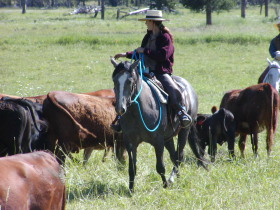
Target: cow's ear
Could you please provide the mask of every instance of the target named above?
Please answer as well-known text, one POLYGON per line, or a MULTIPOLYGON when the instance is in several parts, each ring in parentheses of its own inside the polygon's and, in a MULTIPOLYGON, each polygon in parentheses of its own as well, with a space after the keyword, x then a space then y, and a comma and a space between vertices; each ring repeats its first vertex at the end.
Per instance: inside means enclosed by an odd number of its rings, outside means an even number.
POLYGON ((214 105, 211 109, 212 114, 215 114, 213 113, 217 112, 218 108, 215 106, 214 105))

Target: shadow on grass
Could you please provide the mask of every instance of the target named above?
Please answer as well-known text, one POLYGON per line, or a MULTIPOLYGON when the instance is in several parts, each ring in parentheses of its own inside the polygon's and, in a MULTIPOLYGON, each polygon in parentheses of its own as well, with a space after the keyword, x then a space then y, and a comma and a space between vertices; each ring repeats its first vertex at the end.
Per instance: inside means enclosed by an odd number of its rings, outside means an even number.
POLYGON ((131 197, 132 195, 128 188, 128 186, 121 184, 112 186, 106 182, 96 181, 94 181, 86 183, 81 188, 77 189, 68 189, 67 196, 68 203, 74 200, 85 199, 90 199, 104 197, 104 198, 108 196, 108 195, 112 195, 116 194, 120 196, 127 197, 131 197))

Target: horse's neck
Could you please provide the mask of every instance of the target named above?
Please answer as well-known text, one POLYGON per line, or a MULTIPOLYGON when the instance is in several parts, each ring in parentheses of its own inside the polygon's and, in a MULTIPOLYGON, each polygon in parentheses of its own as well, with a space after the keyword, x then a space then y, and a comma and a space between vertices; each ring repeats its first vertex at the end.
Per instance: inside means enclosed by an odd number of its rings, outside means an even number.
MULTIPOLYGON (((132 96, 132 100, 136 101, 135 102, 135 106, 133 106, 133 109, 137 109, 137 113, 139 110, 140 109, 144 116, 145 114, 143 113, 148 113, 153 112, 159 109, 158 102, 154 96, 152 91, 148 84, 143 80, 140 77, 137 82, 136 88, 133 95, 132 96)), ((136 111, 136 110, 132 110, 135 111, 136 111)))
POLYGON ((133 94, 131 99, 134 100, 134 101, 131 106, 128 107, 127 114, 123 116, 123 120, 125 120, 129 122, 129 126, 137 125, 141 124, 146 126, 151 129, 154 129, 157 125, 159 121, 159 119, 164 120, 160 118, 166 115, 166 109, 164 109, 160 103, 153 94, 153 93, 148 84, 143 80, 142 81, 139 79, 135 90, 133 94))
POLYGON ((139 76, 138 82, 137 80, 136 90, 134 94, 136 96, 140 91, 139 100, 137 101, 148 102, 147 100, 150 98, 154 99, 152 98, 155 98, 151 96, 153 96, 153 94, 150 87, 149 86, 146 81, 145 81, 141 78, 139 76), (149 97, 150 96, 152 97, 149 97))

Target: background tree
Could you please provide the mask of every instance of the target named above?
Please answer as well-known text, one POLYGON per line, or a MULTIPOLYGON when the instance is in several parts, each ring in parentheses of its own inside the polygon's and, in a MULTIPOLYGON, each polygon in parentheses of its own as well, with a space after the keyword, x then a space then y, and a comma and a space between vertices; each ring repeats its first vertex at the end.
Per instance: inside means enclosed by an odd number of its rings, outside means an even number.
POLYGON ((175 7, 176 3, 180 3, 179 2, 178 0, 156 0, 155 3, 156 8, 160 10, 167 8, 169 11, 173 9, 175 9, 175 7))
POLYGON ((25 14, 26 12, 26 0, 21 0, 22 12, 22 14, 25 14))
POLYGON ((265 8, 265 17, 268 17, 268 0, 264 0, 265 8))
POLYGON ((105 0, 101 0, 101 19, 104 20, 105 18, 105 0))
POLYGON ((241 0, 241 17, 244 18, 246 17, 246 10, 247 0, 241 0))
POLYGON ((280 9, 280 0, 274 0, 270 2, 270 7, 275 11, 275 15, 276 15, 275 19, 279 19, 280 15, 280 11, 279 13, 280 9))
POLYGON ((185 7, 197 12, 206 11, 206 23, 207 25, 211 25, 212 23, 212 12, 214 11, 218 12, 222 10, 230 10, 236 3, 236 1, 234 0, 181 0, 181 2, 183 5, 185 7))

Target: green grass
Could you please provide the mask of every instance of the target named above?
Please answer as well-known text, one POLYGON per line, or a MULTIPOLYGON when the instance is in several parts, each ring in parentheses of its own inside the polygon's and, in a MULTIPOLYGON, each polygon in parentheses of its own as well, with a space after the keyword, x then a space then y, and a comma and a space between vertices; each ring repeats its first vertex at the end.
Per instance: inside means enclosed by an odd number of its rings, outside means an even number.
MULTIPOLYGON (((78 162, 67 161, 65 167, 68 196, 67 203, 67 210, 110 209, 243 209, 280 209, 279 192, 280 134, 278 130, 271 158, 267 160, 265 146, 265 133, 260 133, 259 144, 260 159, 253 159, 250 141, 248 139, 245 161, 239 158, 234 162, 227 162, 227 145, 219 146, 216 164, 210 165, 208 172, 196 166, 193 155, 188 146, 185 148, 186 162, 181 169, 181 175, 169 189, 163 189, 160 177, 156 172, 154 150, 149 144, 141 144, 138 150, 137 172, 135 192, 132 196, 128 191, 128 178, 127 165, 121 167, 111 158, 106 163, 101 162, 103 151, 94 151, 89 163, 85 168, 78 162)), ((20 9, 0 9, 0 92, 13 95, 30 96, 45 94, 54 90, 64 90, 72 92, 87 92, 105 88, 112 88, 111 74, 113 69, 109 59, 117 53, 135 49, 139 46, 146 29, 145 23, 137 21, 142 15, 128 17, 120 21, 116 21, 116 8, 106 9, 105 21, 100 20, 100 14, 96 19, 89 15, 67 15, 72 9, 36 10, 28 8, 26 14, 22 15, 20 9)), ((274 13, 271 9, 269 18, 259 15, 259 8, 248 7, 246 19, 241 19, 239 10, 217 14, 213 13, 213 26, 205 26, 205 14, 193 13, 185 9, 179 9, 178 14, 163 14, 172 21, 164 23, 173 32, 175 39, 175 58, 174 73, 185 78, 192 84, 199 96, 199 113, 209 113, 213 104, 218 106, 223 95, 227 90, 243 88, 257 83, 258 78, 267 65, 266 58, 270 58, 268 51, 269 42, 278 33, 273 26, 274 13)), ((173 167, 166 153, 164 158, 168 177, 173 167)), ((82 153, 74 155, 82 161, 82 153)), ((238 158, 240 154, 236 144, 236 151, 238 158)))

